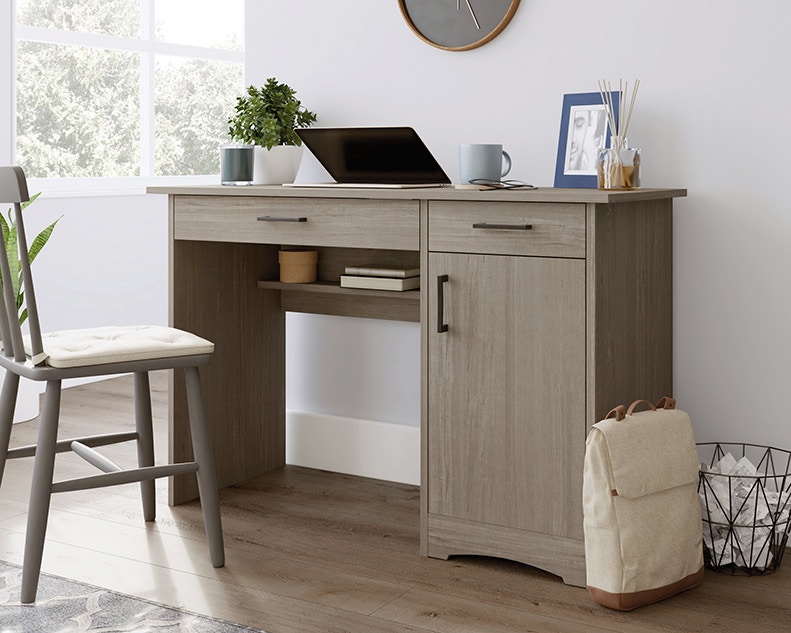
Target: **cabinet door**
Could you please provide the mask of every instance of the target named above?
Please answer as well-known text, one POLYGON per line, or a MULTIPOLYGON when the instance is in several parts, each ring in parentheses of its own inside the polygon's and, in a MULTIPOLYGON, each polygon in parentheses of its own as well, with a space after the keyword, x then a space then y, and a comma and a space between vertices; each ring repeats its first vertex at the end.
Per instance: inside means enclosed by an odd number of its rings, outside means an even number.
POLYGON ((585 435, 585 263, 580 259, 429 253, 429 278, 428 493, 429 512, 460 519, 582 539, 581 493, 585 435), (435 319, 447 324, 447 331, 439 333, 435 319), (437 284, 445 274, 448 281, 437 284))

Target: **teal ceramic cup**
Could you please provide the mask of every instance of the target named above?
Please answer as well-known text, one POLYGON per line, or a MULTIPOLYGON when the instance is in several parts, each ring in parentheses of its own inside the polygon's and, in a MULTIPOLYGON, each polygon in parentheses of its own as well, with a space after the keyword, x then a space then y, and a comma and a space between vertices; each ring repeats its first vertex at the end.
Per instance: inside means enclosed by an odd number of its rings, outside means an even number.
POLYGON ((466 184, 474 180, 500 181, 511 170, 511 159, 508 153, 504 151, 501 144, 459 144, 459 165, 460 183, 466 184))
POLYGON ((224 144, 220 148, 221 184, 232 186, 242 186, 251 185, 253 181, 254 153, 253 155, 253 145, 235 144, 224 144))

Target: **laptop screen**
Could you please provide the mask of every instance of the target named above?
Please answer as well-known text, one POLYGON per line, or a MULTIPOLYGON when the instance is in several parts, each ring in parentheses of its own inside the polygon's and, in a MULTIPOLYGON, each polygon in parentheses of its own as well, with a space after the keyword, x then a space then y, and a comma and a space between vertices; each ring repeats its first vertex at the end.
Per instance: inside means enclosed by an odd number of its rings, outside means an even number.
POLYGON ((360 128, 312 128, 296 129, 297 134, 335 181, 339 183, 383 184, 413 184, 450 183, 449 179, 416 132, 411 127, 364 127, 360 128))

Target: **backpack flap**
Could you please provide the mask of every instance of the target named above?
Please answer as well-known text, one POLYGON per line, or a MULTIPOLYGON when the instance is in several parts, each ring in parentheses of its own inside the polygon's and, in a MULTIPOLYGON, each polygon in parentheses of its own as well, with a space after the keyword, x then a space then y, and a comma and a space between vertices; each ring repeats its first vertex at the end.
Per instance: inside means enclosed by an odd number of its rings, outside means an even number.
POLYGON ((676 409, 659 409, 632 413, 621 420, 605 419, 594 425, 605 437, 610 459, 613 493, 626 498, 637 498, 698 481, 699 466, 695 441, 689 416, 683 411, 676 409))

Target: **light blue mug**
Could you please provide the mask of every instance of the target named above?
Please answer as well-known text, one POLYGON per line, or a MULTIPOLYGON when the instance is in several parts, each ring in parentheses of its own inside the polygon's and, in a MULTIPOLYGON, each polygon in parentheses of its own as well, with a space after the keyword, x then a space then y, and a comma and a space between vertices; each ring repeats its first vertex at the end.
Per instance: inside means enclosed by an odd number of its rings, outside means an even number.
POLYGON ((504 151, 501 144, 459 144, 459 164, 460 182, 466 184, 473 180, 500 181, 511 170, 511 159, 508 153, 504 151))

